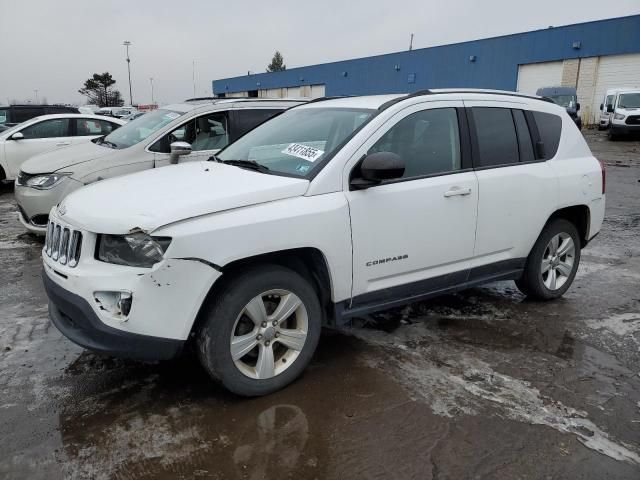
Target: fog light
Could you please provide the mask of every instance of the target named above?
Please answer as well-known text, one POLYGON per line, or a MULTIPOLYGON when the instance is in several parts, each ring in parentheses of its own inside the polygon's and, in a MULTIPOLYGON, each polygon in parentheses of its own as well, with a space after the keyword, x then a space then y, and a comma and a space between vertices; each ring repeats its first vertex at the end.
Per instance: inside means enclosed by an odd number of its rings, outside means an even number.
POLYGON ((126 321, 132 306, 132 293, 125 291, 103 291, 103 292, 94 292, 94 299, 100 310, 104 311, 115 317, 119 318, 122 321, 126 321))

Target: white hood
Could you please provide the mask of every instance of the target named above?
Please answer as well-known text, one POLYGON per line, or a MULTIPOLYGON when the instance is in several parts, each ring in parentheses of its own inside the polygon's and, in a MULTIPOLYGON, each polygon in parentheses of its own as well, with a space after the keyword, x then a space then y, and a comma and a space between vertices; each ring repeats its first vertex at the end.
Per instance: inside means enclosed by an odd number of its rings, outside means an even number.
POLYGON ((97 233, 124 234, 137 229, 150 232, 164 225, 190 218, 240 207, 302 195, 306 192, 309 184, 307 180, 260 173, 219 163, 203 161, 163 167, 106 180, 90 185, 70 194, 60 205, 58 215, 80 228, 97 233))
POLYGON ((60 170, 64 171, 78 164, 100 159, 102 163, 104 157, 109 155, 114 156, 119 154, 123 150, 118 150, 103 146, 97 145, 90 141, 46 152, 35 156, 24 162, 21 166, 22 171, 29 174, 52 173, 60 170))

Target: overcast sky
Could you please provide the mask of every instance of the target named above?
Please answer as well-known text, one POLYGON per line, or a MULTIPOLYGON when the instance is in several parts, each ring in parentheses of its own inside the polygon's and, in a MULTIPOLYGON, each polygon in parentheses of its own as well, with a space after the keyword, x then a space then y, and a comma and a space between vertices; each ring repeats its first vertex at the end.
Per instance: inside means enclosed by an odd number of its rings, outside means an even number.
POLYGON ((425 47, 600 19, 640 13, 640 0, 529 0, 370 0, 366 1, 326 0, 219 1, 215 0, 111 0, 98 2, 83 0, 0 0, 0 44, 2 48, 2 67, 0 71, 0 104, 12 99, 35 99, 35 90, 50 102, 85 103, 77 91, 94 72, 111 72, 128 104, 128 90, 124 40, 132 41, 130 52, 134 103, 147 103, 151 101, 150 77, 154 78, 155 99, 163 103, 178 101, 193 95, 192 66, 195 60, 196 95, 210 95, 212 79, 264 71, 276 49, 281 50, 288 68, 408 49, 410 33, 415 33, 414 48, 425 47))

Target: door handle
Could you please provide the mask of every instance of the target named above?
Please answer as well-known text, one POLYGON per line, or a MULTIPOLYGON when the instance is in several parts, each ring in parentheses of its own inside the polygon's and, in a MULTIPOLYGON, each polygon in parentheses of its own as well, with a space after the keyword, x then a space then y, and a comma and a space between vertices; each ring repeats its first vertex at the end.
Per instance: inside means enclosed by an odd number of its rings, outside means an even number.
POLYGON ((461 196, 465 196, 470 194, 471 192, 471 188, 469 187, 462 187, 454 186, 449 190, 444 193, 444 197, 461 196))
POLYGON ((67 146, 71 144, 70 142, 60 142, 55 145, 57 146, 67 146))

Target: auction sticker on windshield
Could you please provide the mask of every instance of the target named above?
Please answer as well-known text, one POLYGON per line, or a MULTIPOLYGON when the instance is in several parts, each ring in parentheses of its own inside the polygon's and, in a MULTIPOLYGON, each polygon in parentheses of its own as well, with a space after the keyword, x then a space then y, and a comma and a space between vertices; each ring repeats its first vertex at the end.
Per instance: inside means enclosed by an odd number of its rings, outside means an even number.
POLYGON ((324 154, 324 151, 315 148, 300 144, 294 143, 290 143, 282 152, 282 153, 304 159, 310 162, 314 162, 320 157, 324 154))

